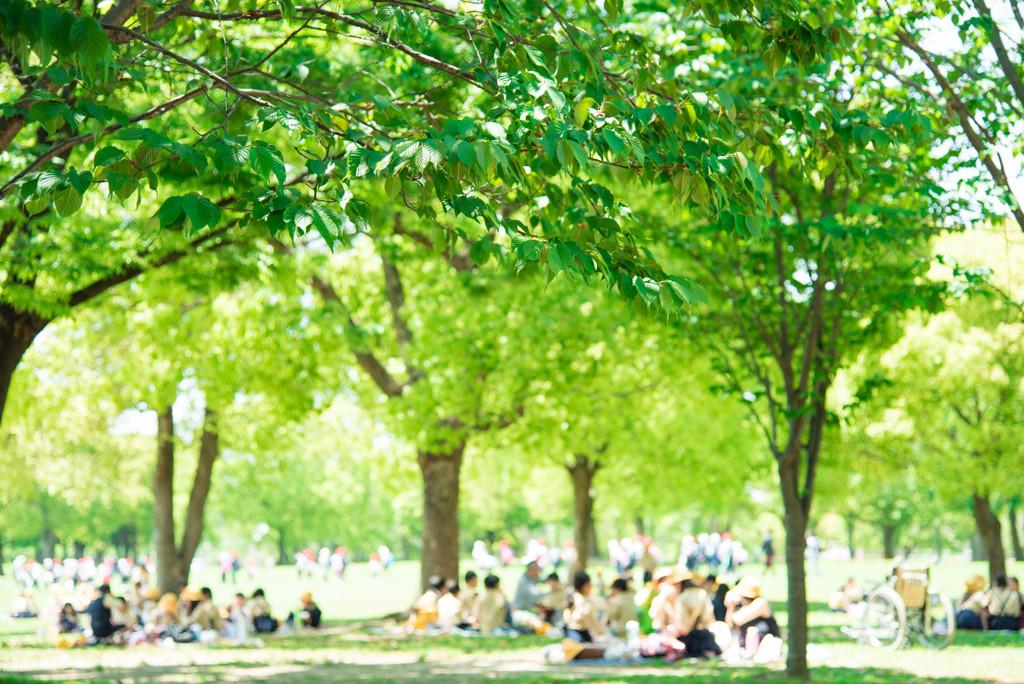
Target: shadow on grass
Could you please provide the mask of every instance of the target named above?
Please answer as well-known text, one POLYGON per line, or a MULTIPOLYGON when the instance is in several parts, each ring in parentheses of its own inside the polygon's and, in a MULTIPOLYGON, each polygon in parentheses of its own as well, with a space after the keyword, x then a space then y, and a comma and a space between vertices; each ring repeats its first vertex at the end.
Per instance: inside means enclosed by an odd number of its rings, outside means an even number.
MULTIPOLYGON (((37 681, 108 683, 126 681, 149 684, 160 682, 278 682, 320 684, 327 682, 348 681, 370 684, 407 681, 426 682, 474 682, 485 680, 510 682, 514 684, 532 684, 565 682, 618 683, 650 682, 666 678, 690 677, 703 684, 796 684, 803 680, 795 680, 776 670, 757 667, 737 667, 684 663, 668 667, 653 667, 645 665, 613 666, 596 662, 592 664, 546 665, 535 662, 492 661, 484 663, 437 663, 421 662, 398 664, 227 664, 223 665, 116 668, 101 670, 38 670, 24 673, 16 677, 0 675, 0 684, 26 684, 37 681)), ((812 677, 814 682, 826 684, 992 684, 987 680, 954 677, 926 678, 891 670, 842 668, 814 668, 812 677)))

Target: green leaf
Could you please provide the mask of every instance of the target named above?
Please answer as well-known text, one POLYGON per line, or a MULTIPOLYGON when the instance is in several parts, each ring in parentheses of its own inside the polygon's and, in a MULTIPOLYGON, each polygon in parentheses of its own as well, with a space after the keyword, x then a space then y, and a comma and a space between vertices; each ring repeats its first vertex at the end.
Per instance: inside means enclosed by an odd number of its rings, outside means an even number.
POLYGON ((312 208, 312 222, 314 226, 332 248, 334 244, 341 236, 341 219, 339 215, 330 208, 315 204, 312 208))
POLYGON ((84 195, 92 183, 93 177, 89 171, 78 172, 73 169, 68 171, 67 177, 71 186, 77 190, 79 194, 84 195))
POLYGON ((589 110, 596 102, 592 97, 585 97, 577 103, 574 112, 575 119, 578 125, 582 127, 586 121, 589 115, 589 110))
POLYGON ((161 228, 171 227, 177 223, 182 213, 182 198, 179 196, 173 196, 166 199, 158 210, 156 215, 160 222, 161 228))
POLYGON ((777 41, 773 41, 765 52, 763 58, 766 67, 773 77, 784 64, 786 57, 785 53, 777 41))
POLYGON ((695 204, 706 209, 710 208, 710 191, 705 179, 699 176, 694 176, 692 181, 691 192, 691 198, 695 204))
POLYGON ((225 144, 221 144, 216 149, 214 153, 214 165, 218 171, 223 173, 242 168, 249 163, 250 153, 249 148, 244 146, 225 144))
POLYGON ((201 197, 193 192, 181 198, 180 206, 181 210, 189 220, 193 231, 199 230, 207 226, 213 228, 220 221, 221 213, 220 208, 206 197, 201 197))
POLYGON ((605 127, 602 132, 603 136, 615 154, 619 156, 625 147, 625 142, 619 135, 619 134, 610 128, 605 127))
POLYGON ((681 204, 684 203, 689 196, 693 185, 693 175, 688 169, 680 169, 675 172, 672 177, 672 182, 675 193, 675 200, 681 204))
POLYGON ((571 139, 568 143, 571 150, 577 161, 582 167, 586 167, 588 163, 588 160, 586 152, 582 146, 577 142, 571 139))
POLYGON ((476 159, 476 152, 472 143, 463 140, 458 142, 456 149, 456 153, 461 162, 468 167, 471 167, 476 159))
POLYGON ((396 176, 391 176, 385 179, 385 189, 390 199, 394 200, 399 194, 402 188, 402 180, 400 176, 394 175, 396 176))
POLYGON ((54 193, 54 206, 57 213, 61 218, 67 217, 75 213, 82 206, 82 195, 73 187, 70 185, 54 193))
POLYGON ((423 140, 416 154, 415 163, 420 170, 424 170, 429 166, 441 167, 448 150, 442 141, 431 139, 423 140))
POLYGON ((97 166, 107 166, 125 157, 125 152, 118 148, 112 146, 108 146, 97 151, 94 157, 94 164, 97 166))
POLYGON ((252 170, 269 181, 273 174, 282 186, 286 181, 286 171, 281 152, 275 147, 262 141, 256 143, 250 148, 249 161, 252 170))

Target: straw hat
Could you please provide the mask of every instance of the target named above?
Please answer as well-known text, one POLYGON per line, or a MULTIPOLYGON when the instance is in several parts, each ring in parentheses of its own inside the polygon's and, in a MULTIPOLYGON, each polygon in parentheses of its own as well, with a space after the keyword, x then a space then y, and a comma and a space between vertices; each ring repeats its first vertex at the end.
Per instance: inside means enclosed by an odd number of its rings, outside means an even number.
POLYGON ((676 584, 688 580, 692 580, 694 577, 693 573, 685 567, 675 566, 672 569, 669 575, 665 578, 664 582, 671 584, 676 584))
POLYGON ((143 593, 143 597, 148 600, 155 601, 159 600, 161 597, 161 593, 159 588, 154 586, 155 587, 150 587, 143 593))
POLYGON ((199 590, 193 586, 190 585, 185 587, 182 591, 181 595, 181 599, 187 601, 201 601, 202 596, 199 590))
POLYGON ((751 577, 743 577, 736 585, 733 590, 740 596, 751 600, 756 599, 761 597, 761 587, 758 581, 751 577))
POLYGON ((158 606, 163 612, 172 614, 178 612, 179 609, 178 598, 175 594, 168 592, 162 596, 159 600, 158 606))
POLYGON ((311 592, 307 591, 301 594, 299 598, 300 601, 306 603, 313 603, 313 598, 311 592))
POLYGON ((981 591, 984 589, 986 582, 983 576, 980 575, 976 575, 965 581, 965 589, 967 593, 973 593, 981 591))
POLYGON ((655 571, 653 575, 653 581, 660 582, 664 580, 668 577, 673 573, 673 567, 663 567, 655 571))

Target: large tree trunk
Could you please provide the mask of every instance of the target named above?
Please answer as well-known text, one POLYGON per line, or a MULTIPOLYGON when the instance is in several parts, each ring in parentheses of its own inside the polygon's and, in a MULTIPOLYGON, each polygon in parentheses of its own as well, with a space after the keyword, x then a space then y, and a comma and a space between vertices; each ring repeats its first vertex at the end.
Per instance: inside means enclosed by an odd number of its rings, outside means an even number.
POLYGON ((38 335, 50 321, 37 315, 20 312, 7 304, 0 304, 0 421, 1 423, 13 375, 25 353, 38 335))
POLYGON ((52 559, 54 557, 56 548, 56 536, 52 529, 48 527, 43 530, 41 537, 41 551, 40 549, 41 558, 48 558, 52 559))
POLYGON ((895 558, 897 534, 897 526, 890 524, 880 524, 883 537, 883 555, 885 559, 890 559, 895 558))
POLYGON ((154 526, 156 538, 157 566, 157 584, 163 592, 177 592, 181 584, 187 583, 193 558, 202 536, 204 507, 210 490, 213 467, 219 453, 219 446, 216 413, 208 408, 205 412, 204 432, 201 439, 199 456, 186 514, 184 530, 180 546, 176 544, 173 501, 174 462, 173 419, 172 408, 168 407, 158 418, 158 439, 157 462, 154 477, 154 526))
POLYGON ((74 549, 75 558, 80 559, 85 556, 85 544, 80 541, 75 541, 73 545, 74 549))
POLYGON ((154 505, 154 528, 156 551, 157 583, 162 593, 171 592, 177 593, 184 578, 179 573, 175 540, 173 505, 174 453, 173 411, 170 404, 166 409, 158 415, 157 446, 157 459, 153 483, 154 505))
POLYGON ((982 497, 975 493, 973 497, 972 507, 978 532, 982 539, 988 555, 989 571, 990 578, 994 578, 999 574, 1005 574, 1006 570, 1005 555, 1001 535, 1001 525, 996 515, 992 512, 988 496, 982 497))
POLYGON ((1015 561, 1020 562, 1024 559, 1024 554, 1022 554, 1021 542, 1018 525, 1017 504, 1015 501, 1010 504, 1008 515, 1008 523, 1010 534, 1011 543, 1015 561))
POLYGON ((425 590, 431 576, 438 575, 447 579, 458 579, 459 569, 459 528, 458 511, 460 471, 465 444, 464 440, 457 443, 449 451, 418 451, 418 461, 423 479, 424 505, 422 538, 423 544, 421 559, 421 587, 425 590))
POLYGON ((593 516, 594 492, 592 485, 593 477, 601 465, 582 454, 576 454, 574 462, 566 466, 572 480, 574 501, 574 541, 577 554, 576 559, 570 568, 570 575, 584 571, 591 555, 596 549, 592 548, 592 538, 594 534, 594 520, 593 516))
POLYGON ((783 459, 779 466, 779 477, 784 506, 785 543, 787 572, 788 650, 786 671, 789 676, 805 679, 810 678, 806 653, 808 641, 805 558, 807 519, 798 487, 800 457, 798 453, 794 458, 783 459))

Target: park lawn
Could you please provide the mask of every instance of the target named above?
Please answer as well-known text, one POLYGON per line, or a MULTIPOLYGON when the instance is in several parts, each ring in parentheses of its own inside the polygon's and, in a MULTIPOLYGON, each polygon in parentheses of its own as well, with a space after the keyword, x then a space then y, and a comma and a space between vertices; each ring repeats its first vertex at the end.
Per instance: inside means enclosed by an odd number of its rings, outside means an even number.
MULTIPOLYGON (((240 574, 238 589, 247 594, 263 585, 277 613, 282 616, 302 590, 312 590, 328 618, 326 630, 267 638, 264 648, 102 648, 55 650, 47 637, 37 634, 38 620, 0 623, 0 671, 7 670, 10 676, 36 676, 58 681, 63 677, 79 681, 217 681, 232 680, 313 682, 332 681, 473 681, 498 678, 514 682, 554 681, 637 682, 684 674, 710 684, 763 681, 784 683, 771 670, 685 664, 681 666, 648 665, 610 670, 595 665, 547 666, 541 662, 540 649, 550 641, 536 637, 500 638, 431 637, 381 633, 381 624, 362 621, 400 611, 410 604, 419 578, 417 563, 398 563, 382 581, 371 577, 365 564, 352 565, 344 584, 318 577, 298 579, 290 567, 262 569, 254 581, 240 574)), ((920 675, 946 682, 1024 682, 1024 639, 1016 634, 959 633, 953 647, 938 653, 916 647, 890 653, 859 646, 839 631, 849 617, 823 610, 827 596, 851 574, 867 587, 871 578, 885 577, 886 562, 824 563, 822 577, 810 577, 812 663, 819 671, 817 680, 837 684, 880 681, 914 684, 920 675)), ((933 584, 955 596, 965 577, 985 569, 981 563, 940 566, 933 571, 933 584)), ((783 567, 763 577, 764 592, 780 610, 780 622, 785 622, 783 567)), ((221 584, 218 572, 199 571, 193 581, 211 586, 218 601, 227 601, 237 587, 221 584)), ((500 571, 506 593, 511 594, 523 569, 516 567, 500 571)), ((10 579, 0 577, 0 597, 15 595, 10 579)))

